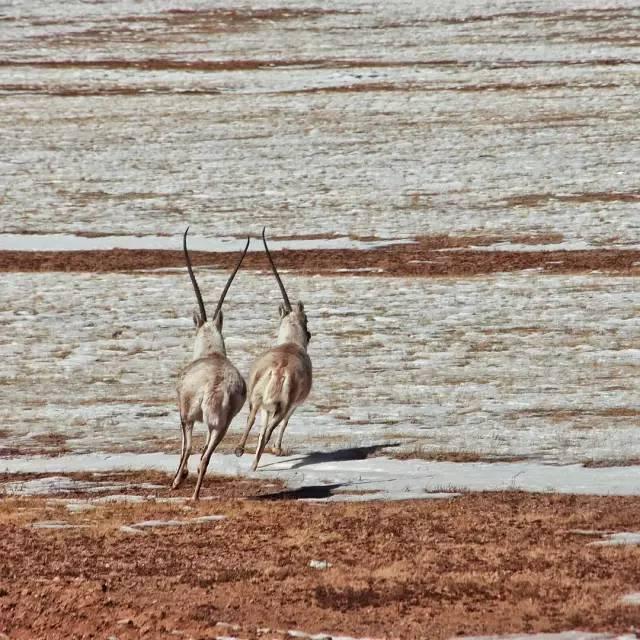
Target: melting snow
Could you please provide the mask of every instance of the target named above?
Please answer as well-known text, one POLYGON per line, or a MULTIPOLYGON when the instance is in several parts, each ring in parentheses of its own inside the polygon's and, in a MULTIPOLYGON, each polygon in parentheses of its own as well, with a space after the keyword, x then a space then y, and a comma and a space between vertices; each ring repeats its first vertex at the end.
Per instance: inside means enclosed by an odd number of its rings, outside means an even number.
POLYGON ((90 525, 76 524, 69 523, 62 521, 43 521, 41 522, 32 523, 29 527, 36 529, 61 529, 82 528, 86 528, 90 525))
MULTIPOLYGON (((0 250, 23 251, 80 251, 107 250, 117 248, 127 249, 182 250, 182 233, 170 236, 138 235, 123 235, 90 237, 67 234, 14 234, 0 233, 0 250)), ((360 240, 344 237, 307 239, 303 237, 284 240, 269 240, 269 249, 276 250, 284 248, 294 250, 329 249, 366 249, 413 242, 411 238, 397 239, 360 240)), ((243 245, 243 240, 236 237, 210 237, 189 234, 189 249, 193 251, 226 252, 238 251, 243 245)), ((248 252, 263 251, 261 242, 255 239, 249 247, 248 252)))
MULTIPOLYGON (((209 469, 213 472, 235 477, 242 476, 267 479, 281 479, 292 491, 299 491, 299 497, 321 501, 382 499, 451 498, 459 491, 525 490, 529 491, 608 495, 640 495, 640 467, 589 468, 578 465, 549 465, 536 462, 489 463, 477 462, 463 463, 414 460, 397 460, 381 457, 358 460, 338 459, 315 463, 313 455, 280 457, 264 454, 257 472, 250 472, 251 455, 239 459, 229 454, 213 455, 209 469)), ((71 454, 48 458, 18 458, 0 460, 0 469, 6 473, 28 473, 36 470, 55 473, 81 471, 118 471, 152 469, 172 473, 177 466, 178 456, 167 454, 125 454, 109 455, 95 454, 71 454)))
MULTIPOLYGON (((4 146, 12 151, 0 160, 0 181, 5 187, 0 204, 0 216, 7 231, 94 230, 130 233, 177 233, 188 215, 193 225, 219 235, 242 234, 252 225, 257 232, 264 222, 278 234, 330 233, 338 229, 359 235, 384 234, 535 233, 554 231, 569 237, 615 243, 637 237, 637 153, 632 143, 640 134, 637 112, 637 56, 627 40, 637 21, 632 0, 611 0, 602 15, 590 12, 588 20, 564 20, 562 33, 554 32, 548 17, 582 5, 568 0, 538 2, 458 0, 444 3, 337 0, 322 4, 331 14, 252 23, 251 29, 234 28, 217 37, 185 26, 187 37, 168 41, 155 20, 167 3, 92 3, 70 0, 52 8, 52 2, 4 3, 3 39, 13 61, 121 59, 123 55, 122 22, 135 15, 146 38, 126 38, 126 60, 263 60, 274 65, 232 70, 166 69, 102 69, 3 65, 0 76, 3 89, 0 118, 4 146), (85 38, 98 23, 110 37, 85 38), (301 60, 283 69, 277 60, 301 60), (80 91, 79 99, 55 94, 80 91), (61 37, 61 23, 74 23, 61 37)), ((251 2, 256 8, 290 7, 282 0, 251 2)), ((182 2, 185 8, 201 8, 205 2, 182 2)))
POLYGON ((629 545, 640 545, 640 532, 620 532, 616 533, 607 533, 602 536, 605 539, 589 543, 593 546, 606 546, 629 545))
MULTIPOLYGON (((96 492, 120 490, 129 487, 148 489, 158 489, 160 485, 150 484, 139 484, 117 483, 94 481, 81 481, 63 476, 52 476, 41 478, 4 483, 1 488, 5 493, 13 495, 47 495, 59 493, 67 493, 79 491, 96 492)), ((47 472, 44 468, 36 469, 37 464, 36 460, 32 473, 47 472)), ((114 499, 114 496, 108 496, 104 498, 97 498, 92 501, 114 499)), ((69 472, 58 465, 56 473, 69 472)), ((116 499, 132 499, 132 496, 122 496, 116 499)), ((2 466, 2 460, 0 460, 0 469, 2 466)))
MULTIPOLYGON (((525 457, 558 464, 587 461, 640 459, 638 384, 640 316, 633 311, 640 303, 637 278, 590 275, 541 276, 529 273, 466 279, 391 279, 374 276, 327 278, 286 277, 289 295, 305 301, 313 337, 309 348, 314 365, 314 387, 308 400, 293 416, 283 443, 290 451, 323 460, 339 447, 355 457, 403 449, 425 455, 462 451, 489 457, 525 457)), ((2 395, 0 399, 0 447, 29 452, 61 452, 179 450, 179 426, 175 401, 175 378, 191 354, 193 293, 185 273, 158 276, 150 274, 3 274, 0 345, 2 395)), ((277 291, 272 277, 240 271, 225 307, 225 332, 228 354, 245 376, 253 359, 272 343, 277 329, 277 291)), ((198 275, 206 300, 214 299, 226 282, 227 273, 205 270, 198 275)), ((230 427, 223 446, 236 444, 248 411, 246 406, 230 427)))
POLYGON ((168 527, 183 526, 197 524, 203 524, 226 519, 226 516, 222 515, 209 515, 181 520, 152 520, 144 521, 130 525, 131 528, 147 528, 168 527))

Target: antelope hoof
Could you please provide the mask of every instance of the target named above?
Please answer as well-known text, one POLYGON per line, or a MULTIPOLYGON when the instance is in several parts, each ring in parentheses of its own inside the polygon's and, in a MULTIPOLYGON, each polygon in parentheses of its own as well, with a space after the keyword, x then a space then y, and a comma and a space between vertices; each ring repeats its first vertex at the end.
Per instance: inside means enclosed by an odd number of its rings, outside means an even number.
POLYGON ((183 469, 182 473, 176 476, 172 484, 171 489, 175 489, 179 488, 184 481, 188 476, 188 469, 184 468, 186 469, 183 469))
POLYGON ((278 457, 283 455, 283 451, 282 448, 278 447, 274 447, 273 450, 273 454, 278 457))
POLYGON ((255 462, 252 465, 252 471, 256 471, 258 466, 258 465, 257 461, 253 461, 255 462))
POLYGON ((237 457, 241 457, 244 453, 244 446, 238 446, 234 451, 234 452, 237 457))

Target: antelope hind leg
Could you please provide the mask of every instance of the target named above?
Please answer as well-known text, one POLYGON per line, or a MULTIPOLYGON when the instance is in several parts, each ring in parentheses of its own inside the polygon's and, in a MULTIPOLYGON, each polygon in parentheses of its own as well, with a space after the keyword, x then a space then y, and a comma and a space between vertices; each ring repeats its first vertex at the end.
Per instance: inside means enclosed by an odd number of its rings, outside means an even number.
POLYGON ((198 470, 198 477, 192 498, 194 501, 199 499, 199 495, 204 478, 212 453, 223 438, 227 430, 228 425, 223 429, 211 429, 206 449, 203 453, 198 470))
POLYGON ((188 476, 188 461, 191 451, 192 435, 193 423, 186 423, 181 421, 182 437, 182 445, 180 462, 171 487, 173 489, 177 489, 188 476))
POLYGON ((258 409, 259 409, 259 403, 254 403, 256 404, 250 406, 250 412, 247 420, 247 424, 241 440, 234 452, 237 457, 241 457, 243 455, 247 439, 255 421, 258 409))
POLYGON ((269 440, 274 430, 278 425, 283 420, 285 416, 275 417, 271 414, 265 412, 262 425, 255 457, 252 467, 253 472, 257 469, 258 464, 265 447, 269 440))
POLYGON ((295 406, 288 411, 283 420, 279 431, 278 436, 277 443, 272 452, 277 456, 283 456, 282 445, 282 441, 284 432, 288 425, 289 420, 295 410, 295 406))

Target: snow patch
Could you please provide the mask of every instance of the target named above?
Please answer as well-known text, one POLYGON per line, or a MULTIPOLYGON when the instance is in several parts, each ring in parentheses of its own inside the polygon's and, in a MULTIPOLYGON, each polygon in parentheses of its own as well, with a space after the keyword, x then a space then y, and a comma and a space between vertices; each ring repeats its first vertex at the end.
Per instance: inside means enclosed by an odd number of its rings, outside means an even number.
POLYGON ((129 526, 134 529, 147 528, 170 527, 175 527, 199 524, 204 524, 210 522, 218 521, 226 519, 226 516, 222 515, 208 515, 182 520, 159 520, 161 519, 144 521, 130 525, 129 526))
POLYGON ((608 533, 603 536, 604 539, 590 543, 590 546, 606 546, 629 545, 640 545, 640 532, 620 532, 616 533, 608 533))
MULTIPOLYGON (((0 485, 0 489, 9 495, 18 495, 22 496, 35 495, 47 495, 80 491, 89 492, 95 492, 121 490, 125 488, 132 487, 147 489, 154 489, 163 488, 159 485, 151 484, 106 483, 97 481, 82 481, 64 476, 52 476, 41 478, 10 482, 0 485)), ((101 499, 97 497, 94 501, 116 499, 136 499, 131 496, 107 496, 101 499)), ((56 473, 70 473, 71 471, 61 466, 53 465, 52 469, 57 469, 56 473)), ((37 469, 34 464, 32 473, 36 473, 48 470, 43 468, 37 469)))
MULTIPOLYGON (((92 251, 118 249, 141 250, 181 250, 183 241, 182 234, 166 236, 142 235, 121 235, 88 237, 71 234, 22 234, 0 233, 0 250, 15 251, 92 251)), ((285 240, 269 239, 270 250, 358 249, 362 250, 415 242, 413 238, 402 238, 366 240, 359 240, 345 236, 326 238, 294 238, 285 240)), ((234 252, 242 248, 243 241, 235 237, 214 237, 194 235, 189 235, 189 249, 193 251, 214 252, 234 252)), ((263 251, 261 243, 255 240, 249 247, 248 252, 258 252, 263 251)))
MULTIPOLYGON (((258 471, 251 472, 251 456, 239 458, 231 454, 215 454, 210 464, 210 472, 235 477, 246 476, 257 479, 279 479, 299 498, 320 501, 450 498, 460 491, 492 491, 515 490, 602 495, 640 495, 640 466, 592 468, 579 465, 549 465, 538 462, 503 462, 497 463, 475 462, 464 463, 417 460, 399 460, 382 457, 359 459, 342 459, 337 453, 333 460, 330 454, 325 456, 326 461, 314 462, 314 455, 278 457, 268 454, 263 455, 258 471)), ((177 466, 178 456, 163 453, 147 454, 110 454, 90 453, 86 454, 68 454, 50 458, 18 458, 1 460, 0 467, 5 473, 28 473, 36 471, 51 473, 90 471, 110 472, 151 469, 171 473, 177 466)))
MULTIPOLYGON (((544 276, 528 273, 475 278, 412 279, 357 276, 309 278, 290 275, 285 280, 291 295, 305 301, 313 337, 309 349, 315 367, 314 388, 307 402, 297 410, 286 433, 284 447, 305 457, 315 453, 318 460, 339 446, 366 457, 394 450, 425 455, 467 451, 487 458, 525 457, 556 463, 640 460, 640 435, 636 425, 640 407, 634 382, 640 355, 638 348, 640 291, 635 277, 575 276, 544 276)), ((179 451, 179 424, 175 401, 175 378, 192 353, 193 327, 190 316, 194 293, 184 270, 177 275, 125 274, 5 274, 0 322, 5 329, 0 340, 1 381, 0 410, 0 448, 30 456, 37 452, 144 451, 165 450, 170 442, 179 451)), ((272 275, 240 271, 232 295, 225 304, 225 339, 230 358, 245 376, 256 356, 272 343, 278 327, 272 275)), ((203 270, 198 276, 202 291, 221 291, 228 275, 218 270, 203 270)), ((248 413, 248 402, 230 427, 225 443, 239 439, 248 413)))
POLYGON ((43 521, 30 524, 30 528, 39 529, 63 529, 82 528, 86 528, 90 525, 74 524, 62 521, 43 521))

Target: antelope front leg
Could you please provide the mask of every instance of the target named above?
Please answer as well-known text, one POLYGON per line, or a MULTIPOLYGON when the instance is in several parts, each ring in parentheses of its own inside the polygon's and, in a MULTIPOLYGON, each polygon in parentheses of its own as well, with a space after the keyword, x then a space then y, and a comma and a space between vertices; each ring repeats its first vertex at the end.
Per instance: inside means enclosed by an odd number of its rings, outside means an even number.
POLYGON ((177 489, 188 476, 188 459, 191 452, 193 423, 187 424, 181 421, 182 437, 182 445, 181 456, 178 468, 172 484, 172 489, 177 489))
POLYGON ((241 457, 243 455, 246 443, 247 440, 252 427, 255 421, 256 415, 259 408, 259 403, 250 406, 250 412, 247 420, 247 424, 241 440, 239 444, 236 448, 234 452, 237 457, 241 457))

